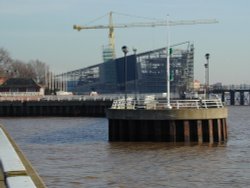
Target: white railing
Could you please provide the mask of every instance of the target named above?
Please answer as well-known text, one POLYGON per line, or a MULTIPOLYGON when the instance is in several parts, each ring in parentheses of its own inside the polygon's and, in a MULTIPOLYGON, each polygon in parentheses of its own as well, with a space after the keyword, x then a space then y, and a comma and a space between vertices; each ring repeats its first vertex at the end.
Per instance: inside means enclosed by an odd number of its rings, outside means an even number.
MULTIPOLYGON (((124 98, 120 98, 122 99, 117 99, 113 101, 113 105, 112 103, 111 109, 125 109, 125 107, 128 109, 166 109, 167 107, 167 101, 165 100, 156 99, 148 100, 143 99, 135 100, 131 98, 130 99, 128 98, 126 104, 124 98)), ((171 106, 173 109, 192 108, 198 109, 201 108, 223 108, 224 106, 221 100, 219 99, 213 99, 209 100, 173 100, 170 102, 171 106)))
POLYGON ((13 96, 11 97, 20 96, 39 96, 42 94, 39 92, 0 92, 0 96, 6 97, 13 96))

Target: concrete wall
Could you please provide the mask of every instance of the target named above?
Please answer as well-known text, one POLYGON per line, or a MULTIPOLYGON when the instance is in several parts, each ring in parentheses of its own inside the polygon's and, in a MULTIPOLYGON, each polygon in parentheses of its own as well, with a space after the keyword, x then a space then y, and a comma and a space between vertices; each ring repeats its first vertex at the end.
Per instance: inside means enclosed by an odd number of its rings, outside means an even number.
POLYGON ((132 110, 126 109, 128 110, 120 109, 119 110, 113 109, 108 109, 107 112, 107 117, 110 119, 125 119, 144 120, 188 120, 207 119, 211 119, 226 118, 228 114, 228 112, 227 108, 211 108, 207 109, 203 108, 199 109, 194 109, 188 108, 186 109, 181 109, 161 110, 132 110))

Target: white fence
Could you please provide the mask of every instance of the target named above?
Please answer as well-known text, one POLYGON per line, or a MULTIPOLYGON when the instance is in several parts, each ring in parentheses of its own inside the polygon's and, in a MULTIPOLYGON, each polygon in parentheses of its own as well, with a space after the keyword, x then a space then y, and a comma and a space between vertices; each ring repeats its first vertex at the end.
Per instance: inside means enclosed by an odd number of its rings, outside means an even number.
MULTIPOLYGON (((159 100, 151 98, 152 99, 147 98, 138 100, 135 100, 131 98, 127 98, 126 102, 125 100, 126 99, 122 98, 120 99, 114 100, 111 108, 114 109, 162 109, 166 109, 168 108, 166 100, 159 100)), ((172 100, 171 99, 170 104, 173 109, 190 108, 197 108, 195 109, 204 108, 223 108, 224 106, 221 100, 219 99, 212 99, 210 100, 172 100)))
POLYGON ((0 96, 7 97, 24 96, 39 96, 43 95, 39 92, 0 92, 0 96))

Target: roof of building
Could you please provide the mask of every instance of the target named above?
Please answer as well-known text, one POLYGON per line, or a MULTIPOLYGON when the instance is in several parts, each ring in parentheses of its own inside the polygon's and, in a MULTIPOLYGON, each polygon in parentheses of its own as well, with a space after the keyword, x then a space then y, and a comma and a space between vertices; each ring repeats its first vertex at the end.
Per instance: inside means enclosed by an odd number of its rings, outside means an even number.
POLYGON ((35 82, 32 78, 10 78, 4 82, 0 87, 9 88, 25 88, 23 87, 28 88, 41 88, 41 86, 35 82))

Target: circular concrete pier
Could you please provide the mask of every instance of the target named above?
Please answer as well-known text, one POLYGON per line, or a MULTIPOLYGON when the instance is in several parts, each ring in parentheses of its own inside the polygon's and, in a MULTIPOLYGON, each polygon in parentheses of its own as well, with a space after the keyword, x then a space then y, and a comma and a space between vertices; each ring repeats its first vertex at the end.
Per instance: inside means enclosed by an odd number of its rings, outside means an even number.
POLYGON ((158 108, 150 109, 138 109, 134 108, 130 109, 122 109, 112 108, 107 110, 106 114, 109 120, 109 141, 132 141, 130 142, 138 141, 149 142, 153 141, 160 142, 193 142, 202 143, 206 142, 209 143, 222 142, 227 140, 227 120, 228 110, 223 106, 214 107, 207 108, 199 106, 198 108, 190 108, 156 109, 158 108))

